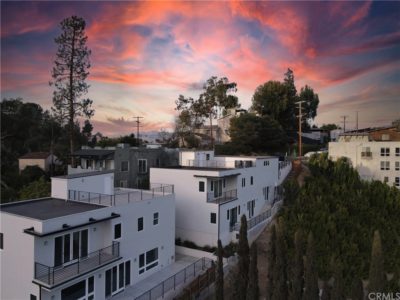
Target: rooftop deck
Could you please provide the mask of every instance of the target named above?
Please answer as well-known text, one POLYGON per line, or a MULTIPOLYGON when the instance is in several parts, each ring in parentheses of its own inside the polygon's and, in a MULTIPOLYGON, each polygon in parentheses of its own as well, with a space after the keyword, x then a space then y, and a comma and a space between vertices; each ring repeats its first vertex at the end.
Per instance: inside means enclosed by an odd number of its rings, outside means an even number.
POLYGON ((106 206, 114 206, 123 205, 136 202, 145 200, 149 200, 166 196, 174 193, 174 186, 172 185, 157 184, 152 186, 149 190, 138 189, 118 188, 114 188, 114 195, 109 195, 91 192, 78 191, 74 190, 69 190, 69 199, 76 201, 106 206))
POLYGON ((34 200, 21 201, 4 204, 0 206, 0 210, 9 213, 35 219, 42 220, 46 220, 78 213, 95 210, 96 209, 105 208, 101 205, 96 205, 72 201, 68 201, 60 199, 54 198, 48 197, 50 198, 32 199, 34 200))

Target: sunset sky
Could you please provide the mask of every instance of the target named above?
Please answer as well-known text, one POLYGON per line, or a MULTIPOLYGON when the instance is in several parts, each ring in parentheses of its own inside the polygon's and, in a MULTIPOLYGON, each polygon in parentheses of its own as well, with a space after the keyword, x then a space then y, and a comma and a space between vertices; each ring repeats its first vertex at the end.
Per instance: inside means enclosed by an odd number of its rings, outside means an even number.
POLYGON ((87 22, 88 47, 92 50, 90 75, 88 79, 90 85, 89 96, 93 101, 96 112, 92 120, 96 130, 108 135, 120 135, 134 131, 133 116, 143 116, 144 131, 173 129, 175 101, 179 94, 195 97, 200 93, 203 82, 212 75, 225 76, 237 83, 239 100, 243 108, 249 108, 255 87, 269 80, 281 80, 288 67, 293 69, 298 90, 307 83, 319 94, 320 102, 316 123, 340 123, 340 115, 349 115, 348 128, 354 127, 355 112, 359 111, 359 127, 385 125, 400 117, 400 2, 165 2, 27 2, 9 2, 1 1, 1 98, 22 97, 25 101, 36 102, 48 109, 52 104, 52 88, 48 84, 56 50, 54 40, 60 33, 59 21, 72 15, 82 16, 87 22))

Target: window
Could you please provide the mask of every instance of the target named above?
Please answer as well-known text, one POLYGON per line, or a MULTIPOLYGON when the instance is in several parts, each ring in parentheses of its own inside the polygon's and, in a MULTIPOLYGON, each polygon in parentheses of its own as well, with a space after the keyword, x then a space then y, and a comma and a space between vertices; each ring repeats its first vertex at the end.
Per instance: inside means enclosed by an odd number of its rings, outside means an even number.
POLYGON ((264 166, 269 166, 269 161, 264 161, 264 166))
POLYGON ((126 261, 117 265, 106 271, 105 275, 105 294, 106 298, 116 294, 123 290, 125 286, 130 285, 130 279, 131 273, 130 261, 126 261))
POLYGON ((127 161, 121 161, 121 170, 122 172, 126 172, 129 171, 129 162, 127 161))
POLYGON ((245 187, 246 183, 246 182, 245 178, 242 178, 242 187, 245 187))
POLYGON ((388 183, 389 179, 386 175, 384 178, 384 183, 388 183))
POLYGON ((263 187, 263 192, 264 200, 268 200, 269 196, 269 187, 263 187))
POLYGON ((227 210, 227 220, 229 220, 229 212, 231 211, 227 210))
POLYGON ((210 154, 206 154, 206 159, 207 161, 210 160, 210 154))
POLYGON ((223 183, 223 179, 219 179, 221 180, 215 180, 211 182, 211 186, 213 187, 214 194, 214 198, 217 198, 222 196, 223 183))
POLYGON ((82 257, 86 257, 88 254, 88 229, 83 230, 65 234, 61 236, 55 237, 54 244, 54 266, 59 266, 82 257))
POLYGON ((138 231, 142 231, 144 226, 142 225, 144 225, 143 222, 143 217, 139 218, 138 219, 138 231))
POLYGON ((0 233, 0 250, 1 250, 5 249, 3 247, 3 233, 0 233))
POLYGON ((250 180, 250 184, 253 185, 253 176, 251 176, 250 180))
POLYGON ((253 217, 254 215, 255 200, 252 200, 247 203, 247 207, 248 211, 249 219, 253 217))
POLYGON ((120 223, 115 225, 114 226, 114 239, 118 239, 121 238, 121 225, 120 223))
POLYGON ((205 190, 205 182, 203 181, 199 181, 199 192, 204 192, 205 190))
POLYGON ((31 294, 30 295, 30 300, 37 300, 37 297, 35 295, 31 294))
POLYGON ((390 148, 381 148, 381 156, 390 156, 390 148))
POLYGON ((216 224, 216 213, 211 213, 210 216, 210 221, 212 224, 216 224))
POLYGON ((138 159, 138 163, 139 173, 147 173, 147 160, 145 159, 138 159))
POLYGON ((388 161, 381 161, 380 168, 382 170, 390 170, 390 162, 388 161))
POLYGON ((396 156, 400 156, 400 148, 398 147, 396 148, 395 149, 395 154, 396 156))
POLYGON ((400 162, 398 161, 396 162, 395 163, 395 170, 398 171, 400 170, 400 162))
POLYGON ((157 266, 158 264, 158 248, 155 248, 139 255, 139 274, 141 274, 157 266))
POLYGON ((398 187, 400 186, 400 177, 395 177, 395 186, 398 187))
POLYGON ((83 280, 62 290, 61 293, 61 299, 63 300, 76 299, 89 300, 93 300, 94 298, 94 277, 92 276, 87 279, 88 280, 83 280))
POLYGON ((159 221, 159 213, 157 212, 153 214, 153 225, 157 225, 159 221))
POLYGON ((119 187, 123 188, 127 188, 128 187, 127 180, 120 180, 119 183, 119 187))
POLYGON ((238 215, 240 215, 240 204, 238 207, 238 215))

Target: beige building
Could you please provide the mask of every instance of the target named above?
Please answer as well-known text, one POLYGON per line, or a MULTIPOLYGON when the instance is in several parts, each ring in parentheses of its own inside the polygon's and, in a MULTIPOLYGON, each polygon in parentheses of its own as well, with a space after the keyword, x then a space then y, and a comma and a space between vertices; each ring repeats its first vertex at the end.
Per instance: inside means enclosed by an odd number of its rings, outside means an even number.
POLYGON ((379 180, 385 182, 391 186, 393 185, 400 189, 400 126, 394 124, 395 126, 380 128, 374 128, 339 134, 338 141, 329 143, 329 156, 334 160, 344 156, 349 159, 353 166, 359 173, 361 178, 367 180, 379 180))
POLYGON ((37 166, 44 170, 45 171, 49 171, 52 164, 56 164, 58 165, 60 163, 56 156, 48 152, 32 152, 26 154, 19 158, 19 170, 20 172, 26 168, 28 166, 37 166))

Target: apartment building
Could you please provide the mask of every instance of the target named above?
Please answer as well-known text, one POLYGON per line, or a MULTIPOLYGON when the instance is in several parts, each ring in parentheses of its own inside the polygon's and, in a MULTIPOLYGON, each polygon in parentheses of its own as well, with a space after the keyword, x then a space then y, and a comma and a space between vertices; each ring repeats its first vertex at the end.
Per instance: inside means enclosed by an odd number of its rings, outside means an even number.
POLYGON ((76 168, 68 167, 68 174, 72 174, 98 170, 115 170, 114 182, 116 187, 131 188, 148 188, 149 184, 149 168, 153 167, 168 166, 174 166, 178 164, 178 151, 175 149, 169 149, 160 147, 156 148, 152 147, 132 147, 128 144, 119 144, 115 147, 100 148, 100 147, 91 148, 84 146, 82 149, 75 151, 73 155, 78 159, 79 164, 76 168))
POLYGON ((340 134, 336 142, 329 142, 329 156, 334 160, 343 157, 348 158, 353 166, 359 173, 361 178, 365 180, 379 180, 387 183, 388 185, 400 188, 400 125, 381 128, 371 128, 350 132, 340 134))
POLYGON ((245 214, 250 221, 255 219, 262 213, 273 205, 279 198, 281 190, 281 184, 291 169, 291 163, 287 161, 279 161, 278 157, 262 156, 215 156, 213 151, 180 151, 180 166, 170 168, 150 168, 151 182, 166 182, 174 186, 176 207, 176 237, 185 240, 194 242, 200 246, 216 246, 219 238, 225 246, 232 241, 236 241, 239 222, 241 215, 245 214))
POLYGON ((122 292, 129 286, 143 280, 174 262, 175 258, 175 212, 173 186, 158 185, 149 190, 114 188, 114 171, 99 171, 52 178, 52 197, 18 202, 1 205, 0 252, 1 276, 1 299, 107 299, 122 292))

